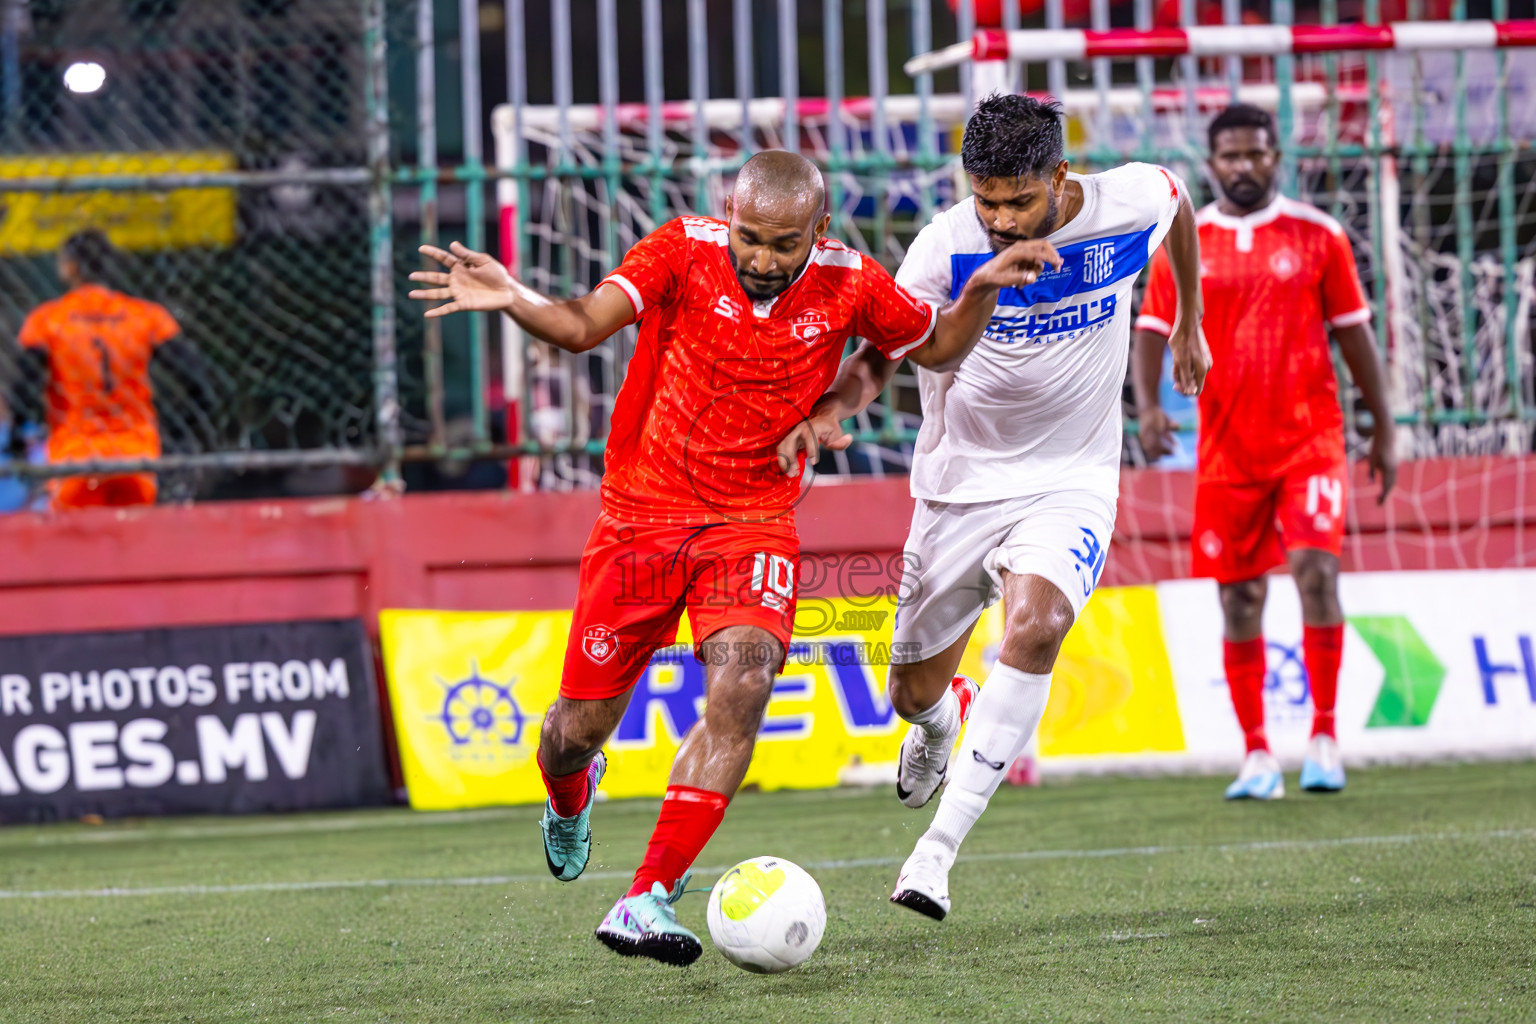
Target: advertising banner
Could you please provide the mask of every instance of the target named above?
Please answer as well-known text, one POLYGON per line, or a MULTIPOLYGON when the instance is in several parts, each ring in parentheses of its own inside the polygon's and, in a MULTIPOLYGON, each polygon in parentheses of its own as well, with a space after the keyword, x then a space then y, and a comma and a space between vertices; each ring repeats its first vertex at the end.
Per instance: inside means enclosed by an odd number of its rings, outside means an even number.
POLYGON ((236 190, 223 187, 174 188, 160 191, 106 189, 62 192, 4 192, 4 179, 52 176, 137 175, 228 171, 236 168, 234 155, 225 151, 40 154, 0 157, 0 256, 51 254, 73 233, 89 226, 104 229, 115 246, 129 251, 155 251, 178 248, 230 246, 236 237, 236 190))
MULTIPOLYGON (((534 755, 543 714, 557 694, 571 613, 476 613, 386 610, 380 617, 385 663, 405 779, 413 808, 436 809, 542 801, 545 795, 534 755)), ((890 598, 803 601, 788 662, 774 689, 745 785, 767 789, 831 787, 852 768, 893 763, 906 726, 893 712, 885 692, 895 604, 890 598)), ((1157 594, 1149 587, 1103 592, 1094 598, 1064 647, 1041 733, 1043 754, 1084 757, 1184 750, 1173 679, 1158 627, 1157 594)), ((643 674, 608 749, 609 769, 601 789, 611 796, 660 796, 681 738, 702 713, 705 669, 693 655, 685 620, 678 646, 658 653, 643 674)), ((995 606, 978 625, 960 670, 980 679, 990 670, 1001 635, 1001 611, 995 606)))
POLYGON ((234 813, 382 804, 389 796, 377 695, 366 638, 359 619, 0 638, 0 822, 41 821, 95 814, 105 817, 193 812, 234 813))
MULTIPOLYGON (((1451 757, 1536 757, 1536 569, 1343 574, 1339 593, 1347 624, 1336 711, 1339 744, 1347 763, 1418 760, 1451 757)), ((1190 746, 1182 759, 1192 769, 1236 768, 1244 749, 1222 670, 1222 620, 1216 586, 1210 579, 1162 583, 1157 587, 1165 638, 1177 681, 1179 704, 1190 746)), ((1311 729, 1311 692, 1302 658, 1302 624, 1297 590, 1289 576, 1271 577, 1263 625, 1269 663, 1265 689, 1267 732, 1273 749, 1284 764, 1299 764, 1311 729)))
MULTIPOLYGON (((1536 570, 1345 574, 1340 591, 1347 619, 1337 714, 1339 741, 1347 762, 1536 756, 1536 570)), ((1214 581, 1189 580, 1096 591, 1062 647, 1039 735, 1040 766, 1048 773, 1095 771, 1235 771, 1245 752, 1222 671, 1222 617, 1214 581)), ((534 757, 543 714, 557 693, 571 613, 470 613, 385 611, 381 623, 390 693, 412 807, 432 809, 543 801, 544 793, 534 757)), ((775 687, 746 784, 764 789, 829 787, 844 779, 894 780, 894 761, 904 729, 885 696, 894 603, 889 598, 803 601, 788 665, 775 687)), ((643 674, 608 749, 611 766, 601 788, 610 796, 660 796, 681 738, 702 712, 704 667, 693 657, 685 621, 677 647, 658 653, 643 674)), ((1273 576, 1264 622, 1270 662, 1264 697, 1272 746, 1288 770, 1299 764, 1310 732, 1311 695, 1302 657, 1300 603, 1289 577, 1273 576)), ((1002 639, 1002 610, 996 605, 978 621, 959 670, 981 681, 992 668, 1002 639)))

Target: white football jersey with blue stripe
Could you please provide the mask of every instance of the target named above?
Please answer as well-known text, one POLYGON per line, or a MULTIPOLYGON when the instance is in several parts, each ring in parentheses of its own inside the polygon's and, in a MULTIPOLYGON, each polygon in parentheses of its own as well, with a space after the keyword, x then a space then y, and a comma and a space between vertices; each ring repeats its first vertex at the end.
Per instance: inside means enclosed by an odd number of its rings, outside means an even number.
MULTIPOLYGON (((1094 175, 1068 175, 1083 188, 1083 204, 1074 218, 1047 237, 1065 261, 1059 270, 1049 269, 1031 286, 1002 290, 994 314, 975 349, 957 370, 945 374, 918 369, 924 421, 917 441, 911 481, 914 497, 944 502, 983 502, 1079 488, 1116 498, 1121 447, 1121 397, 1128 361, 1134 283, 1172 224, 1184 187, 1177 177, 1155 165, 1134 163, 1094 175)), ((919 233, 896 277, 912 294, 941 306, 957 298, 969 277, 994 254, 970 198, 941 213, 919 233)))

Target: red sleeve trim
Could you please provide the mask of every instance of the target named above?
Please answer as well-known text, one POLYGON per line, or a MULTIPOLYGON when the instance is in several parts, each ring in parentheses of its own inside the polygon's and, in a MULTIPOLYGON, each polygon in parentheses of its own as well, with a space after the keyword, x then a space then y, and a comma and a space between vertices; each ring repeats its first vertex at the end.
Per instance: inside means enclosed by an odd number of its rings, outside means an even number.
POLYGON ((1171 336, 1171 324, 1161 318, 1146 314, 1141 314, 1134 323, 1135 330, 1145 330, 1162 335, 1166 337, 1171 336))
POLYGON ((1170 198, 1176 200, 1179 198, 1178 184, 1173 176, 1169 171, 1158 165, 1158 169, 1168 181, 1170 189, 1170 198))

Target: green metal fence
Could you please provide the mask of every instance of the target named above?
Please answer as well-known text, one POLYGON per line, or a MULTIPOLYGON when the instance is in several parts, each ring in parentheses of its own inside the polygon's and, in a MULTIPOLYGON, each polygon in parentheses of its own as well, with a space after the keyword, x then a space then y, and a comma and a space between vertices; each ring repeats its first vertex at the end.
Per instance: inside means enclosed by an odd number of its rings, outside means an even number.
MULTIPOLYGON (((0 312, 0 380, 16 372, 12 340, 29 310, 60 292, 50 253, 62 226, 101 222, 125 240, 116 286, 168 306, 199 356, 195 371, 157 386, 156 407, 167 454, 151 463, 49 465, 16 451, 0 472, 32 478, 110 468, 157 468, 167 498, 357 490, 379 480, 419 486, 502 486, 510 460, 524 486, 587 487, 599 478, 609 409, 633 350, 633 329, 588 355, 570 356, 524 338, 498 317, 461 317, 428 326, 405 294, 417 243, 454 237, 508 256, 532 286, 561 295, 591 289, 635 240, 674 214, 718 211, 735 169, 755 149, 781 145, 813 155, 828 171, 836 235, 895 267, 920 225, 965 192, 954 152, 981 70, 907 79, 901 60, 969 35, 973 7, 920 0, 168 0, 0 0, 0 312), (164 212, 185 189, 216 200, 222 222, 182 223, 164 212), (71 94, 61 81, 72 63, 102 64, 107 83, 94 94, 71 94), (16 214, 36 197, 47 197, 53 220, 16 214)), ((1234 96, 1273 107, 1286 142, 1286 190, 1333 213, 1349 230, 1375 308, 1406 455, 1530 450, 1536 403, 1531 330, 1536 293, 1536 53, 1435 54, 1066 62, 1003 69, 1015 88, 1052 89, 1067 101, 1073 163, 1091 170, 1131 158, 1159 160, 1200 184, 1205 120, 1234 96)), ((904 473, 919 414, 914 378, 904 373, 857 424, 860 443, 821 467, 837 473, 904 473)), ((1152 0, 1092 2, 1094 27, 1151 26, 1152 0)), ((1530 1, 1494 0, 1484 16, 1530 17, 1530 1)), ((1295 15, 1288 0, 1247 10, 1282 23, 1295 15)), ((1338 0, 1320 0, 1304 17, 1337 21, 1338 0)), ((1034 22, 1061 24, 1062 0, 1050 0, 1034 22)), ((1244 6, 1226 0, 1224 17, 1239 21, 1244 6)), ((1128 421, 1127 460, 1140 456, 1128 421)))
MULTIPOLYGON (((1531 450, 1533 398, 1531 268, 1536 255, 1536 119, 1519 99, 1536 89, 1536 54, 1487 51, 1473 54, 1350 54, 1273 59, 1089 61, 1003 69, 1012 86, 1053 91, 1067 101, 1073 164, 1091 170, 1138 158, 1168 164, 1202 189, 1206 121, 1235 97, 1274 109, 1285 144, 1285 190, 1333 214, 1348 230, 1374 304, 1404 456, 1531 450)), ((513 211, 519 270, 538 287, 568 295, 592 287, 635 239, 672 214, 718 209, 733 169, 754 147, 794 144, 824 164, 834 188, 834 233, 894 265, 930 212, 964 194, 953 151, 972 85, 959 78, 890 82, 888 63, 950 42, 960 26, 924 3, 821 4, 822 106, 796 105, 792 94, 759 102, 738 85, 735 108, 695 85, 684 101, 656 86, 632 106, 619 102, 611 82, 588 104, 525 102, 495 111, 503 206, 513 211), (851 95, 840 119, 825 114, 851 95), (895 47, 885 29, 901 27, 895 47)), ((514 339, 506 359, 535 367, 530 384, 553 378, 565 387, 521 389, 528 435, 541 450, 563 453, 543 463, 544 486, 580 485, 596 477, 604 407, 621 378, 628 339, 593 356, 569 357, 514 339)), ((903 374, 858 425, 862 445, 832 468, 840 472, 903 471, 917 423, 915 381, 903 374)), ((1092 4, 1093 27, 1151 26, 1152 4, 1092 4)), ((672 62, 691 67, 690 83, 704 81, 727 50, 691 47, 672 62)), ((556 99, 580 90, 579 61, 557 55, 551 65, 556 99)), ((640 20, 648 68, 662 64, 658 3, 640 20)), ((1352 444, 1374 428, 1345 388, 1352 444)), ((694 39, 708 35, 703 3, 686 8, 694 39)), ((1307 17, 1336 23, 1337 0, 1323 0, 1307 17)), ((1290 3, 1276 2, 1264 16, 1282 24, 1294 18, 1290 3)), ((1141 461, 1129 405, 1127 461, 1141 461)), ((732 26, 752 25, 748 4, 736 4, 732 26)), ((1503 0, 1484 16, 1525 16, 1503 0)), ((1060 24, 1060 4, 1051 3, 1042 20, 1060 24)), ((1242 7, 1227 3, 1226 20, 1240 21, 1242 7)), ((551 45, 569 45, 569 33, 555 29, 551 45)), ((1380 18, 1374 0, 1364 18, 1380 18)))
MULTIPOLYGON (((339 467, 381 465, 399 445, 389 316, 368 315, 388 293, 388 253, 390 168, 385 113, 383 3, 352 0, 90 3, 10 0, 4 6, 3 93, 0 97, 0 204, 0 376, 13 403, 27 405, 14 341, 27 314, 65 289, 53 265, 58 242, 78 228, 104 228, 119 248, 103 284, 166 305, 182 328, 184 365, 152 364, 156 413, 165 455, 154 461, 165 497, 173 500, 241 486, 226 470, 292 478, 269 483, 279 489, 335 490, 347 486, 339 467)), ((31 435, 34 458, 8 468, 35 478, 99 468, 89 464, 49 465, 36 457, 38 424, 18 422, 23 410, 8 410, 12 435, 31 435)), ((31 396, 44 423, 50 393, 31 396)))

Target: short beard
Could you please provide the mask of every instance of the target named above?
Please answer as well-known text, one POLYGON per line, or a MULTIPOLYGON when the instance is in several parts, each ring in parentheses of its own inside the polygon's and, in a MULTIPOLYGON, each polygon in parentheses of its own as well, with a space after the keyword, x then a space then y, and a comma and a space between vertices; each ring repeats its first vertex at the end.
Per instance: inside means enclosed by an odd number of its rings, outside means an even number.
POLYGON ((797 278, 805 263, 800 264, 791 274, 762 278, 743 270, 733 250, 727 246, 729 256, 739 282, 747 296, 754 302, 764 302, 775 298, 783 293, 797 278))
POLYGON ((1255 181, 1238 182, 1231 188, 1223 188, 1226 198, 1236 205, 1245 209, 1253 210, 1264 204, 1271 191, 1269 186, 1255 181))
MULTIPOLYGON (((1030 239, 1044 238, 1053 233, 1056 228, 1059 215, 1058 205, 1053 191, 1047 189, 1047 204, 1045 214, 1030 239)), ((1017 241, 1028 240, 1023 236, 1017 236, 1004 240, 998 238, 983 224, 983 228, 987 230, 987 236, 990 247, 994 254, 999 254, 1017 241)))

